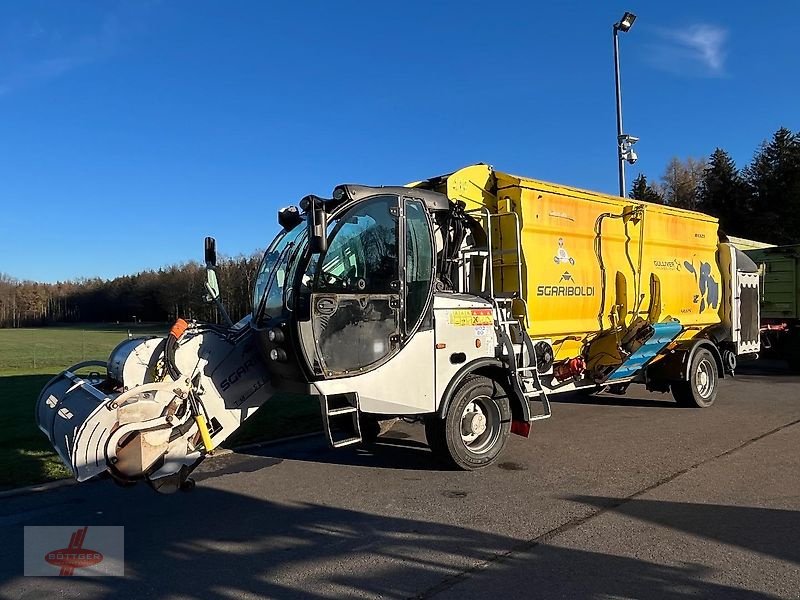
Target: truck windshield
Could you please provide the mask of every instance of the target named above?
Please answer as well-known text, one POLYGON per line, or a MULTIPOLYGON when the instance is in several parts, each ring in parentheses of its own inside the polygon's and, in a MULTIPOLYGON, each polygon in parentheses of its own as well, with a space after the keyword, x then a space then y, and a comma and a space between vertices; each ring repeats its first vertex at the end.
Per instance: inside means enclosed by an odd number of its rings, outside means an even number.
POLYGON ((284 286, 288 279, 289 263, 306 230, 305 222, 299 224, 290 231, 283 231, 275 238, 266 251, 258 271, 253 291, 253 297, 254 317, 262 319, 267 319, 279 316, 282 311, 284 300, 284 286))

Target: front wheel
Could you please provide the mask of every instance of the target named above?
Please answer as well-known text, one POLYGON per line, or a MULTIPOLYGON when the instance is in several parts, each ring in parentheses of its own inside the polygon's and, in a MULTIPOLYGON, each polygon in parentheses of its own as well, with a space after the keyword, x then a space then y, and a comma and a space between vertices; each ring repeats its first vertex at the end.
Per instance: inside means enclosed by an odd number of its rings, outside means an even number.
POLYGON ((502 451, 509 436, 511 424, 511 415, 508 398, 500 386, 486 377, 474 375, 468 377, 458 386, 453 395, 444 419, 433 416, 426 421, 426 435, 429 445, 436 456, 462 470, 472 470, 488 466, 496 460, 502 451))
POLYGON ((702 348, 695 353, 690 367, 688 380, 672 384, 672 394, 679 405, 684 407, 705 408, 713 404, 717 396, 719 377, 716 361, 709 350, 702 348))

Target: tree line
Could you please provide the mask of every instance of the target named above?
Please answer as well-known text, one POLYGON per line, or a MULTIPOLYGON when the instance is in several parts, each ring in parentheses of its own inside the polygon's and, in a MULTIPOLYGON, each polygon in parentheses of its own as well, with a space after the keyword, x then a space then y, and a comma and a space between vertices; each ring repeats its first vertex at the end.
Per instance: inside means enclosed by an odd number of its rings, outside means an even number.
MULTIPOLYGON (((179 317, 217 322, 219 318, 215 305, 204 302, 205 288, 205 266, 194 261, 155 270, 151 270, 107 280, 98 278, 52 283, 20 281, 0 272, 0 327, 25 327, 64 323, 97 322, 115 323, 146 322, 170 322, 179 317)), ((254 254, 221 259, 216 269, 223 303, 235 322, 250 312, 252 287, 261 256, 259 252, 254 254)))
POLYGON ((762 143, 756 151, 750 164, 739 170, 729 154, 721 148, 716 148, 708 158, 671 159, 659 181, 650 182, 644 173, 634 180, 629 196, 635 199, 701 211, 719 218, 721 230, 726 234, 780 245, 800 242, 800 134, 782 127, 768 140, 762 143))

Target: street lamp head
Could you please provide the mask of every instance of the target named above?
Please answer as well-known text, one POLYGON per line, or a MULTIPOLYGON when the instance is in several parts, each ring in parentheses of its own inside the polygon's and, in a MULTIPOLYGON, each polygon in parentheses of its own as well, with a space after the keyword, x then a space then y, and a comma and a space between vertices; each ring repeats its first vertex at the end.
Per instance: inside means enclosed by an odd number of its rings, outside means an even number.
POLYGON ((633 24, 636 19, 636 15, 630 12, 626 11, 620 21, 614 25, 614 28, 620 31, 625 32, 629 31, 633 24))

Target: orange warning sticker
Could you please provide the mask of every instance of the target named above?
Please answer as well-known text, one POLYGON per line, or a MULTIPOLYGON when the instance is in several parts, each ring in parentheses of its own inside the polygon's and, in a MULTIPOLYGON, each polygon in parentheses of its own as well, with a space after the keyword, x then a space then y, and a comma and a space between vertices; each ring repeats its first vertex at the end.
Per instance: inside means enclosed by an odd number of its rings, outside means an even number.
POLYGON ((450 311, 449 316, 449 324, 456 326, 480 327, 491 326, 494 324, 493 310, 489 308, 485 309, 458 309, 450 311))

